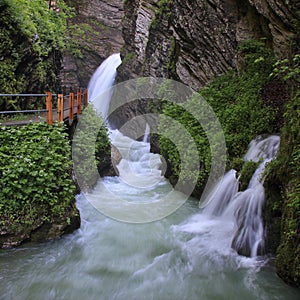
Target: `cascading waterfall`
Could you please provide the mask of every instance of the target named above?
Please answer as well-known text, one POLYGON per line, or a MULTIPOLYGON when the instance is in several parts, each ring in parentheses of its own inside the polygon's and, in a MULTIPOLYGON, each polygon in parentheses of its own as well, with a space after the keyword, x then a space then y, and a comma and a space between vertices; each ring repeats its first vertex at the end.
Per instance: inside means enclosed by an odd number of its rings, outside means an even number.
MULTIPOLYGON (((253 175, 248 187, 244 192, 238 192, 239 183, 235 170, 231 170, 224 175, 210 195, 209 203, 201 213, 209 217, 226 218, 232 222, 233 226, 231 233, 231 245, 238 253, 246 256, 255 257, 260 253, 264 245, 264 233, 262 217, 262 208, 264 201, 264 190, 260 176, 264 170, 266 163, 274 158, 277 152, 279 141, 279 136, 272 136, 264 137, 260 136, 250 143, 248 151, 244 157, 245 161, 252 161, 257 162, 262 161, 256 171, 253 175)), ((146 122, 146 128, 142 142, 135 141, 130 138, 123 135, 117 130, 111 131, 110 136, 112 144, 118 148, 122 158, 118 166, 119 172, 119 177, 114 179, 114 183, 118 183, 130 187, 132 193, 140 194, 140 191, 133 188, 152 188, 160 184, 166 184, 166 180, 161 175, 160 166, 161 162, 159 156, 150 153, 150 146, 148 140, 150 128, 146 122)), ((114 54, 104 61, 94 74, 90 81, 89 90, 92 102, 96 98, 113 84, 116 73, 116 69, 121 62, 119 54, 114 54)), ((95 101, 101 104, 96 104, 96 108, 106 119, 111 95, 105 95, 100 101, 95 101)), ((107 178, 104 182, 107 184, 111 183, 111 179, 107 178)))
POLYGON ((144 132, 143 142, 148 143, 146 142, 150 142, 149 141, 150 127, 148 123, 146 123, 145 134, 144 132))
POLYGON ((113 85, 117 71, 117 68, 121 63, 120 53, 116 53, 107 58, 97 69, 90 80, 88 87, 89 102, 93 102, 100 94, 102 97, 101 101, 95 101, 95 107, 98 112, 100 112, 104 120, 106 120, 112 91, 108 89, 113 85), (97 103, 102 104, 97 106, 97 103), (109 91, 106 94, 105 92, 105 91, 109 91))
POLYGON ((265 168, 266 163, 275 158, 278 149, 280 140, 279 136, 272 135, 267 137, 259 136, 250 143, 248 151, 244 157, 245 161, 252 161, 257 162, 262 161, 254 173, 246 190, 242 192, 238 192, 239 181, 236 177, 236 171, 232 170, 228 171, 216 186, 212 193, 212 197, 207 206, 202 213, 210 216, 219 216, 232 221, 235 225, 233 231, 233 237, 232 246, 240 254, 247 256, 254 257, 261 253, 264 245, 264 233, 262 215, 262 209, 265 197, 264 193, 263 180, 261 177, 265 168))
POLYGON ((251 142, 249 149, 244 158, 247 161, 252 161, 257 162, 262 161, 254 173, 246 190, 237 194, 233 199, 233 203, 237 226, 237 232, 234 238, 232 245, 240 254, 247 255, 254 257, 263 250, 264 244, 264 230, 262 216, 262 209, 265 197, 264 193, 263 180, 262 176, 265 169, 266 164, 274 158, 278 150, 280 140, 279 136, 271 136, 264 138, 261 135, 251 142))
MULTIPOLYGON (((260 179, 265 163, 276 154, 280 137, 273 136, 266 138, 260 138, 253 141, 245 158, 247 160, 264 160, 253 176, 247 191, 238 193, 238 181, 235 170, 229 171, 219 183, 215 192, 211 194, 209 205, 200 211, 196 199, 190 199, 174 213, 159 221, 136 225, 116 221, 101 214, 80 194, 77 198, 77 205, 80 210, 82 223, 79 230, 58 240, 44 244, 25 244, 17 249, 0 251, 0 299, 79 299, 140 299, 175 300, 222 299, 245 300, 264 299, 293 300, 299 299, 299 292, 287 286, 275 275, 274 270, 266 265, 267 260, 259 260, 242 256, 232 249, 232 240, 236 246, 250 243, 253 257, 260 246, 263 233, 261 218, 261 210, 263 190, 260 179)), ((173 188, 161 175, 158 167, 160 163, 159 157, 151 154, 148 139, 143 141, 135 141, 113 130, 110 137, 124 157, 119 165, 120 177, 107 177, 103 179, 110 190, 125 197, 130 202, 144 202, 155 201, 173 188), (139 183, 143 188, 138 188, 139 183)), ((118 55, 113 55, 98 70, 99 74, 91 80, 89 89, 91 102, 98 96, 92 87, 103 90, 99 84, 106 79, 113 84, 116 67, 120 61, 118 55)), ((104 190, 96 186, 92 196, 109 201, 109 197, 104 190)), ((105 110, 99 110, 106 119, 109 98, 105 97, 105 110)), ((179 193, 173 197, 183 197, 179 193)))

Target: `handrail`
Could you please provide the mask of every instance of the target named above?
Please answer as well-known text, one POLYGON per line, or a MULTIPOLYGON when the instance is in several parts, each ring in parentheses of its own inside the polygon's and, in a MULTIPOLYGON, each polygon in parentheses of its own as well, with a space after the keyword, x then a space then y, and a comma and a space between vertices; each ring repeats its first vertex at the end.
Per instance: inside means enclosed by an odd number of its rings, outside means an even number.
MULTIPOLYGON (((11 97, 9 96, 13 97, 15 96, 26 97, 44 97, 48 95, 46 94, 0 94, 0 96, 6 96, 11 97)), ((52 94, 53 96, 56 94, 52 94)))
POLYGON ((49 110, 45 109, 41 109, 37 110, 26 110, 10 111, 0 111, 0 114, 7 114, 22 113, 27 113, 42 112, 46 112, 49 110))
POLYGON ((46 109, 28 110, 4 111, 0 111, 0 115, 3 114, 29 113, 46 112, 46 117, 47 123, 51 125, 53 122, 53 110, 56 110, 57 114, 57 122, 64 122, 64 120, 68 119, 70 125, 72 124, 75 113, 78 117, 82 111, 82 107, 86 107, 88 104, 88 90, 80 90, 75 93, 71 92, 67 95, 60 94, 56 94, 49 92, 44 93, 46 94, 0 94, 0 97, 46 97, 46 109), (53 109, 53 100, 52 102, 53 97, 57 97, 57 107, 53 109), (70 107, 64 108, 64 102, 68 101, 70 107), (64 111, 69 111, 68 115, 65 117, 64 111))

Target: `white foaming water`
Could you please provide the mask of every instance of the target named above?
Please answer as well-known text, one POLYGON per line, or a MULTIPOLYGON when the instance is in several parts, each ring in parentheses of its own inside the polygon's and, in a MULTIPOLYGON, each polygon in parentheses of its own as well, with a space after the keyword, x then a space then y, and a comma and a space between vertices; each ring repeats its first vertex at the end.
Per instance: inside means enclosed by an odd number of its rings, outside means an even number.
POLYGON ((113 130, 110 134, 111 141, 113 145, 117 148, 122 156, 122 159, 117 166, 119 173, 119 179, 126 183, 132 187, 137 187, 146 189, 155 186, 160 183, 168 183, 165 179, 161 174, 161 169, 160 171, 161 163, 160 156, 157 154, 150 153, 150 144, 146 142, 136 141, 122 134, 117 130, 113 130))
MULTIPOLYGON (((79 299, 127 300, 137 299, 174 300, 241 299, 250 300, 263 299, 294 300, 299 299, 299 290, 295 290, 284 284, 275 274, 273 269, 267 266, 265 261, 259 263, 254 259, 240 256, 230 246, 236 231, 234 212, 235 195, 238 195, 236 173, 233 169, 227 173, 219 184, 216 196, 202 212, 198 212, 198 203, 193 199, 189 200, 173 214, 159 221, 138 225, 119 222, 101 215, 82 195, 77 197, 77 205, 80 211, 82 223, 79 230, 58 240, 45 244, 29 244, 14 250, 0 251, 0 299, 12 299, 16 300, 31 299, 79 299)), ((134 141, 122 135, 117 131, 113 131, 111 137, 123 156, 123 162, 118 166, 122 176, 103 178, 113 192, 126 197, 128 201, 141 202, 154 201, 168 191, 171 187, 158 171, 159 160, 149 154, 149 143, 134 141), (150 181, 142 183, 143 189, 125 182, 134 174, 141 174, 142 181, 152 176, 150 181)), ((95 187, 95 197, 106 197, 106 191, 95 187)), ((248 187, 256 186, 255 179, 248 187)))
POLYGON ((105 60, 97 69, 90 80, 88 87, 88 94, 90 102, 96 102, 94 104, 97 111, 101 113, 104 120, 106 120, 109 107, 109 104, 112 90, 107 90, 113 85, 117 71, 117 67, 121 64, 121 59, 119 53, 112 55, 105 60), (100 96, 102 97, 101 101, 94 101, 100 96), (99 103, 100 105, 96 105, 99 103))
POLYGON ((146 123, 145 134, 144 132, 143 142, 149 142, 150 127, 148 123, 146 123))
POLYGON ((264 138, 261 135, 251 142, 248 150, 244 158, 248 161, 250 160, 257 162, 262 161, 254 173, 246 190, 242 192, 238 192, 239 181, 236 177, 236 171, 232 170, 228 171, 215 187, 209 197, 208 205, 195 217, 191 221, 191 225, 185 224, 183 229, 197 227, 196 231, 201 231, 203 225, 205 230, 211 232, 211 243, 218 246, 219 252, 222 248, 226 253, 230 247, 234 248, 238 253, 246 256, 255 257, 263 251, 264 243, 264 230, 262 216, 262 209, 265 197, 263 183, 261 176, 265 168, 266 163, 274 158, 278 149, 280 140, 279 136, 272 135, 264 138), (203 222, 204 217, 207 221, 203 222), (196 221, 198 217, 200 222, 196 221), (222 243, 218 243, 221 239, 222 243))
POLYGON ((279 136, 273 135, 265 137, 263 136, 259 136, 250 143, 249 148, 244 158, 247 161, 252 161, 257 162, 260 160, 273 159, 275 156, 277 152, 279 146, 280 140, 279 136))

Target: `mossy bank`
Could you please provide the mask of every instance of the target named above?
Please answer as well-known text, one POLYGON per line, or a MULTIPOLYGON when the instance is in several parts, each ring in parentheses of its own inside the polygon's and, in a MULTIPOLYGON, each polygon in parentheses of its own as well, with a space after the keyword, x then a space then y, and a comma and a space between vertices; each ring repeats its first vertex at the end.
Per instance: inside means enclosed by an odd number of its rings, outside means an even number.
MULTIPOLYGON (((80 216, 75 204, 75 195, 80 191, 74 178, 73 163, 71 155, 72 145, 65 125, 57 123, 51 126, 44 123, 32 123, 21 127, 0 127, 0 218, 0 249, 19 245, 26 241, 43 241, 59 237, 65 233, 71 232, 80 226, 80 216)), ((80 165, 82 178, 89 180, 89 186, 93 187, 96 182, 91 182, 90 178, 94 178, 91 173, 92 165, 101 175, 110 173, 113 168, 111 162, 111 150, 106 128, 99 125, 100 120, 92 108, 88 108, 84 112, 80 128, 88 128, 87 132, 78 131, 73 138, 79 147, 81 161, 88 153, 88 161, 80 165), (83 148, 82 145, 89 145, 83 148)))

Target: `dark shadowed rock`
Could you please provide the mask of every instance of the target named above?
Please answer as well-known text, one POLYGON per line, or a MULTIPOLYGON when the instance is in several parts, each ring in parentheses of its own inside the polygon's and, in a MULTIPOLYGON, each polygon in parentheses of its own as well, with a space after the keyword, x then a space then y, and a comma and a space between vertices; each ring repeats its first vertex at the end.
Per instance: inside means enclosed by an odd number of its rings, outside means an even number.
POLYGON ((89 80, 96 69, 107 57, 114 53, 119 53, 123 44, 123 40, 121 32, 121 23, 123 15, 123 7, 122 0, 107 1, 103 0, 86 0, 82 1, 69 1, 71 5, 76 8, 77 14, 72 20, 68 30, 71 37, 79 46, 80 54, 76 55, 65 53, 63 60, 63 68, 61 75, 62 85, 68 88, 81 87, 87 87, 89 80), (74 25, 79 26, 80 29, 84 31, 84 34, 77 34, 74 25))

